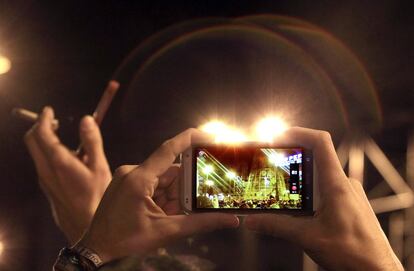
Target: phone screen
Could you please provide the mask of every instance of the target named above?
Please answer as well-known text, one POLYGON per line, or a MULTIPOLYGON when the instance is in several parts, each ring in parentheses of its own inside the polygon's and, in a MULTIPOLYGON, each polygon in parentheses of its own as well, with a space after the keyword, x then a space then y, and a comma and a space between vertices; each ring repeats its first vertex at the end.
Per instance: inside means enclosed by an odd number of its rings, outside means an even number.
POLYGON ((304 179, 306 178, 304 162, 305 156, 304 149, 299 147, 289 148, 281 148, 250 146, 229 146, 215 145, 204 147, 196 147, 193 152, 195 165, 194 187, 195 208, 200 210, 209 209, 255 209, 262 210, 266 209, 303 210, 309 201, 311 190, 308 183, 304 179))

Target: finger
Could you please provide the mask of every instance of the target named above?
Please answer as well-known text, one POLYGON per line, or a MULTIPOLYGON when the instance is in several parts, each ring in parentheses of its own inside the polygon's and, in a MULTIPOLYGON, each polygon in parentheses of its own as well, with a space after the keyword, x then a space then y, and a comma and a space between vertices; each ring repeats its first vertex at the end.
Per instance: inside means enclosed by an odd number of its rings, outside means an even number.
POLYGON ((215 230, 227 228, 235 228, 239 226, 239 219, 235 215, 219 213, 207 213, 203 214, 182 215, 172 216, 168 217, 171 218, 173 223, 177 226, 177 231, 175 234, 182 237, 204 232, 209 232, 215 230))
POLYGON ((180 164, 174 164, 162 175, 160 176, 159 181, 157 188, 154 192, 153 197, 155 202, 161 207, 162 207, 167 203, 178 198, 178 182, 177 178, 179 174, 180 170, 180 164))
POLYGON ((180 171, 180 164, 173 164, 172 166, 168 168, 166 172, 160 176, 159 181, 158 188, 165 189, 169 188, 176 180, 176 179, 179 175, 180 171))
POLYGON ((139 165, 123 165, 119 167, 115 170, 115 171, 113 175, 113 179, 120 179, 124 177, 130 173, 135 169, 139 168, 139 165))
POLYGON ((246 217, 244 221, 244 225, 250 230, 259 232, 271 235, 280 238, 291 241, 300 241, 302 237, 306 232, 302 229, 306 228, 310 218, 296 217, 287 215, 267 214, 258 214, 256 215, 250 215, 246 217))
POLYGON ((338 188, 342 188, 348 185, 348 182, 343 182, 344 178, 347 178, 342 168, 338 158, 331 138, 328 132, 304 128, 298 127, 294 127, 289 129, 280 137, 275 140, 287 145, 302 146, 313 151, 313 155, 318 175, 319 188, 322 195, 325 195, 333 191, 337 191, 338 188))
MULTIPOLYGON (((40 178, 40 181, 46 181, 54 178, 54 173, 49 164, 43 152, 37 143, 33 133, 35 126, 27 132, 24 137, 24 141, 35 164, 36 170, 40 178)), ((48 188, 47 191, 49 190, 48 188)))
POLYGON ((107 170, 107 163, 103 148, 103 142, 101 134, 99 128, 94 119, 90 116, 85 116, 81 121, 79 130, 81 139, 82 145, 88 158, 87 161, 89 167, 93 170, 107 170))
POLYGON ((183 213, 181 209, 180 201, 177 199, 173 200, 168 200, 162 207, 162 208, 166 214, 170 216, 173 215, 181 214, 183 213))
POLYGON ((57 163, 67 162, 67 161, 72 155, 68 149, 61 144, 59 139, 54 132, 52 123, 54 118, 54 113, 52 107, 45 107, 41 115, 40 116, 38 125, 34 132, 35 137, 38 144, 41 149, 45 154, 49 162, 54 165, 57 163))
POLYGON ((178 155, 194 144, 204 143, 214 141, 211 135, 202 132, 196 129, 191 128, 164 142, 142 165, 143 169, 158 177, 164 173, 172 164, 178 155))

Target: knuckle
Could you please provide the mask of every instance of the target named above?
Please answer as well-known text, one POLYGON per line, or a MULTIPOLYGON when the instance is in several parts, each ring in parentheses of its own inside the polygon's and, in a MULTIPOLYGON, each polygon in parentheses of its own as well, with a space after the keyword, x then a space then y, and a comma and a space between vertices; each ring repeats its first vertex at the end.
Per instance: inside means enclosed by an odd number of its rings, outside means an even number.
POLYGON ((193 128, 189 128, 184 131, 184 132, 189 135, 193 134, 199 131, 197 130, 199 129, 193 128))
POLYGON ((129 174, 134 168, 138 167, 139 166, 127 165, 122 165, 115 170, 114 174, 114 178, 121 178, 129 174))
POLYGON ((127 166, 123 165, 125 166, 121 166, 116 169, 114 173, 114 177, 122 177, 128 173, 127 168, 127 166))
POLYGON ((174 143, 173 139, 169 139, 165 141, 164 141, 161 146, 161 147, 165 152, 169 152, 169 151, 173 150, 173 143, 174 143))
POLYGON ((189 128, 184 132, 186 136, 187 138, 188 136, 188 140, 191 141, 192 135, 197 133, 198 132, 200 131, 195 128, 189 128))
POLYGON ((319 132, 320 136, 320 139, 324 142, 328 142, 332 141, 332 138, 330 133, 326 131, 321 131, 319 132))

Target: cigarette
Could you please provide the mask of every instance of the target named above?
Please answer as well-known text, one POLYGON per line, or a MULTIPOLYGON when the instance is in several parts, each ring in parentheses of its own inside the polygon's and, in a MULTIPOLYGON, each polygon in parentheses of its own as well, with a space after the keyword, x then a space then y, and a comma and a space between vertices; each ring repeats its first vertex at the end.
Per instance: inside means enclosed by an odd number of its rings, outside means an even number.
POLYGON ((103 94, 93 114, 93 116, 97 124, 100 125, 102 122, 105 115, 111 104, 114 97, 118 90, 120 85, 117 81, 111 80, 108 84, 106 89, 105 89, 103 94))
MULTIPOLYGON (((102 96, 96 108, 93 113, 93 117, 99 126, 102 122, 104 117, 110 106, 112 102, 114 97, 118 90, 120 85, 117 81, 111 80, 104 91, 102 96)), ((23 108, 14 108, 11 114, 22 119, 33 123, 37 121, 40 115, 36 113, 23 108)), ((84 155, 84 151, 81 143, 76 150, 78 157, 82 157, 84 155)), ((55 131, 59 126, 59 121, 55 118, 52 122, 52 127, 55 131)))
MULTIPOLYGON (((12 116, 13 115, 20 118, 21 119, 34 123, 38 120, 39 116, 39 114, 23 108, 13 108, 12 112, 12 116)), ((52 122, 52 125, 53 129, 58 129, 59 125, 59 121, 56 119, 55 118, 52 122)))
MULTIPOLYGON (((99 126, 101 124, 105 115, 109 108, 111 103, 112 103, 114 97, 118 90, 120 85, 118 81, 111 80, 108 84, 101 97, 96 108, 95 109, 92 116, 95 120, 95 121, 99 126)), ((77 156, 80 158, 84 155, 84 150, 82 144, 79 144, 79 145, 76 151, 77 156)))

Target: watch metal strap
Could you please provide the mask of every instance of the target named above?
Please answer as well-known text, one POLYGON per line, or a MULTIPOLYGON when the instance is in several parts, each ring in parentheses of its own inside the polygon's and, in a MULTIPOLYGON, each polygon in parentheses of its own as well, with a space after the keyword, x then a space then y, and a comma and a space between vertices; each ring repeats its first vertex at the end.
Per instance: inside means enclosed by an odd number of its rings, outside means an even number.
POLYGON ((76 244, 73 248, 72 246, 72 250, 90 261, 94 264, 96 268, 100 267, 103 263, 98 254, 94 251, 79 244, 76 244))

